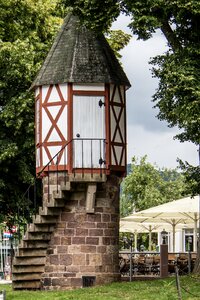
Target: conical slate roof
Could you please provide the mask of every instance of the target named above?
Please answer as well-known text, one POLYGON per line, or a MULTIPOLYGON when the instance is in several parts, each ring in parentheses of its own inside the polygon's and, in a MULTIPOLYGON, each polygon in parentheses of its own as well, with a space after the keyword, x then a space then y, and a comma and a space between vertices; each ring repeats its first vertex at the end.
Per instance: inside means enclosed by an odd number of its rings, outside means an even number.
POLYGON ((52 84, 72 82, 77 83, 111 83, 125 85, 130 88, 130 84, 122 68, 105 38, 103 34, 97 35, 96 33, 89 30, 79 22, 78 18, 70 14, 65 19, 60 31, 57 36, 49 52, 43 65, 36 78, 32 84, 31 89, 35 88, 36 86, 52 84))

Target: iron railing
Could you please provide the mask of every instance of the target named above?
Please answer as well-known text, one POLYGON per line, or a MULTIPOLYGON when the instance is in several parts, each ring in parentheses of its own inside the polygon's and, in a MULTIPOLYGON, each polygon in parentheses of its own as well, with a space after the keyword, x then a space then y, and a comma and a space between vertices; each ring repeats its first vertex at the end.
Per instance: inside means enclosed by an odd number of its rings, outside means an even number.
MULTIPOLYGON (((120 251, 119 258, 119 266, 120 272, 123 278, 131 279, 138 276, 143 277, 151 276, 160 277, 160 252, 134 252, 120 251)), ((189 274, 193 271, 197 254, 196 252, 181 252, 171 253, 171 251, 168 255, 168 275, 175 275, 175 267, 177 267, 180 275, 184 275, 189 274)))
POLYGON ((62 172, 64 172, 64 183, 66 186, 67 176, 69 172, 69 166, 71 162, 72 175, 76 178, 76 174, 81 174, 82 178, 84 178, 85 173, 88 173, 88 169, 92 178, 94 173, 94 172, 98 172, 101 178, 104 172, 106 174, 106 143, 105 139, 87 138, 74 138, 66 143, 49 161, 38 173, 33 182, 29 186, 23 195, 23 201, 22 205, 18 206, 18 211, 17 215, 18 223, 18 238, 20 241, 22 226, 25 232, 27 223, 23 222, 26 220, 30 223, 32 216, 30 215, 36 215, 39 206, 43 206, 42 200, 42 195, 39 194, 42 193, 42 183, 41 178, 47 175, 48 199, 50 194, 50 177, 51 165, 56 166, 56 181, 57 191, 58 193, 59 179, 59 165, 63 164, 62 172), (68 150, 68 146, 72 147, 71 157, 67 156, 69 152, 68 150), (60 154, 62 154, 63 159, 62 164, 60 161, 60 154), (38 198, 41 197, 40 204, 38 198), (32 211, 30 210, 30 206, 32 206, 32 211))

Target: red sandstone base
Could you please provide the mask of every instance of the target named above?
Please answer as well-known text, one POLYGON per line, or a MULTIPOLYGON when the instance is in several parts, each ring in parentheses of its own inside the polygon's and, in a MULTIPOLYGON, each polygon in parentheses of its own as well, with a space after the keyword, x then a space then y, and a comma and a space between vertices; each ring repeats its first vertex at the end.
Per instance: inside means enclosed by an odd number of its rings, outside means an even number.
POLYGON ((101 183, 97 183, 97 188, 94 206, 94 213, 86 213, 86 199, 88 183, 72 183, 72 188, 67 194, 65 207, 59 216, 57 225, 52 235, 48 251, 45 268, 45 272, 42 276, 42 288, 46 290, 53 290, 77 288, 96 285, 100 285, 120 280, 118 257, 119 217, 119 179, 114 176, 108 178, 106 182, 101 183))

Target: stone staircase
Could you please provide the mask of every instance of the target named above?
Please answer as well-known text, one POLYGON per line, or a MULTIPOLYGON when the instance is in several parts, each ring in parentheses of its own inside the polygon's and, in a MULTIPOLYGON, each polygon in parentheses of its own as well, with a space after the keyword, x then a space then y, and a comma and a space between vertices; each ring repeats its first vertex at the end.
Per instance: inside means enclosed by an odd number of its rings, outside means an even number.
POLYGON ((33 222, 27 226, 27 231, 20 244, 13 260, 12 275, 13 289, 41 289, 41 276, 45 269, 46 257, 50 248, 48 251, 49 242, 51 238, 51 234, 55 227, 59 216, 64 206, 67 199, 70 188, 70 183, 66 186, 60 186, 58 192, 56 191, 54 186, 50 186, 50 197, 46 197, 46 200, 43 199, 43 207, 40 207, 37 215, 33 217, 33 222))

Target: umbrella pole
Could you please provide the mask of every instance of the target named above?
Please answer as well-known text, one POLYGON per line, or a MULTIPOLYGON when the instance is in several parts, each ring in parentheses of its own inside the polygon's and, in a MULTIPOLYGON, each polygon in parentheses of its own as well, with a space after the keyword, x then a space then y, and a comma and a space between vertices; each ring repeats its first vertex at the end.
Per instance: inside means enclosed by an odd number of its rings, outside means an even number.
POLYGON ((172 223, 173 233, 173 252, 175 252, 175 226, 176 226, 175 222, 172 223))
POLYGON ((152 227, 153 226, 149 225, 149 251, 153 250, 152 249, 152 227))
POLYGON ((134 237, 134 243, 135 247, 134 251, 137 251, 137 232, 135 230, 134 237))
POLYGON ((195 251, 196 253, 197 249, 197 226, 198 218, 196 213, 195 212, 194 225, 194 237, 193 248, 194 246, 193 251, 195 251))

